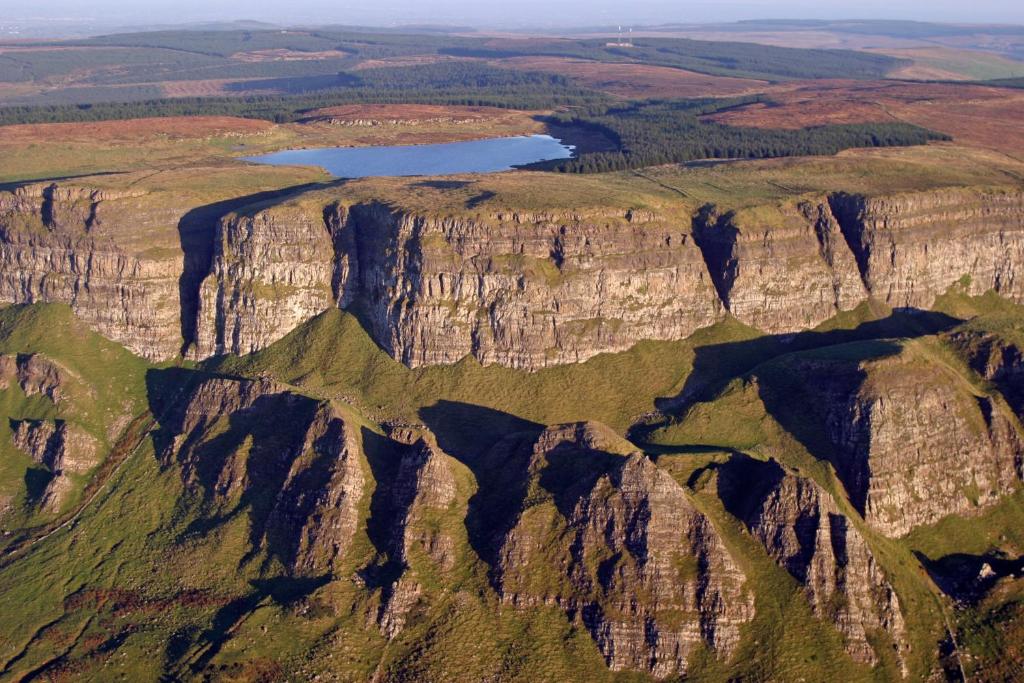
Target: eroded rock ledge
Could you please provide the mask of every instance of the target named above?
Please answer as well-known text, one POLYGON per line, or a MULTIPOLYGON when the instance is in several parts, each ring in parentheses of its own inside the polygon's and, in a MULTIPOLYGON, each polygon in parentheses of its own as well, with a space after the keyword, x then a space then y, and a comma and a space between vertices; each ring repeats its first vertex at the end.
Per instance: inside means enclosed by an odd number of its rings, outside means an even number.
POLYGON ((200 231, 213 245, 173 253, 128 248, 123 242, 133 220, 172 231, 184 210, 155 209, 145 196, 38 184, 0 195, 0 300, 18 303, 53 301, 69 303, 80 317, 102 333, 150 359, 170 358, 184 348, 192 358, 260 350, 324 310, 336 306, 358 310, 379 346, 408 366, 453 363, 470 354, 480 361, 530 370, 581 361, 600 353, 625 350, 641 340, 681 339, 729 314, 768 333, 793 332, 813 326, 872 297, 895 307, 926 308, 954 282, 976 295, 992 289, 1015 301, 1024 300, 1024 282, 1018 273, 1024 253, 1024 193, 1018 190, 945 189, 878 197, 838 194, 734 211, 708 206, 674 215, 643 210, 424 214, 376 201, 349 202, 336 191, 317 191, 231 213, 200 231))

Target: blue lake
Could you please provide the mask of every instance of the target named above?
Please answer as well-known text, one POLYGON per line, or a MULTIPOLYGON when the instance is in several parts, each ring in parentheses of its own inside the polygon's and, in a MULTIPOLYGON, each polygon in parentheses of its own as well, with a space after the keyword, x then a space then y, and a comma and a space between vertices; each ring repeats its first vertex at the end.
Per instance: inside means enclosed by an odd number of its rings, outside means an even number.
POLYGON ((496 172, 535 162, 572 157, 573 148, 548 135, 533 135, 440 144, 343 148, 324 148, 289 150, 245 158, 251 162, 275 165, 300 165, 321 167, 335 177, 352 178, 375 176, 406 176, 496 172))

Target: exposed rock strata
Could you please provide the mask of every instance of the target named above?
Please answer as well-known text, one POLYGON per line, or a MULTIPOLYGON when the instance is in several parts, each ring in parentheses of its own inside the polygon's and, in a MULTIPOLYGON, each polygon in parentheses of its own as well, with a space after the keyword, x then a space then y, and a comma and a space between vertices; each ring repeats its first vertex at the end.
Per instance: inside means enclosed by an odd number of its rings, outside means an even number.
POLYGON ((268 207, 252 214, 230 215, 218 222, 214 243, 212 268, 200 286, 195 340, 190 354, 198 358, 227 353, 246 354, 267 346, 331 305, 331 280, 333 272, 334 251, 322 217, 288 205, 268 207))
POLYGON ((4 390, 15 384, 28 396, 42 395, 57 405, 63 400, 69 382, 75 382, 78 378, 71 370, 41 354, 20 354, 16 356, 0 354, 0 390, 4 390))
POLYGON ((207 245, 192 244, 196 235, 176 234, 186 207, 168 208, 147 195, 38 184, 0 195, 0 299, 13 302, 62 301, 99 332, 152 359, 173 357, 185 342, 195 359, 222 353, 247 353, 263 348, 323 310, 336 305, 360 311, 374 339, 395 358, 410 366, 453 363, 470 354, 481 362, 530 369, 585 360, 599 353, 623 350, 644 339, 680 339, 730 313, 767 332, 791 332, 813 326, 873 296, 895 307, 927 307, 951 285, 962 281, 973 294, 992 289, 1015 300, 1024 300, 1024 284, 1017 271, 1024 253, 1024 193, 950 189, 872 198, 839 194, 810 201, 721 213, 705 208, 691 219, 682 205, 677 216, 665 211, 518 212, 450 215, 417 213, 377 202, 347 203, 344 198, 313 193, 224 215, 207 245), (146 249, 131 241, 135 224, 176 244, 181 248, 146 249))
POLYGON ((763 211, 719 214, 713 206, 704 206, 694 219, 694 234, 703 252, 718 293, 731 314, 741 321, 770 333, 796 331, 813 327, 843 311, 854 308, 869 296, 860 278, 855 260, 847 247, 827 202, 776 209, 767 221, 763 211))
POLYGON ((907 648, 904 619, 897 596, 865 540, 848 517, 841 512, 832 497, 811 480, 789 474, 773 463, 745 463, 740 472, 734 472, 740 465, 730 467, 719 479, 720 494, 775 560, 803 585, 812 608, 818 617, 834 625, 844 637, 848 652, 856 661, 874 665, 879 659, 869 640, 870 636, 885 634, 903 651, 907 648))
POLYGON ((82 473, 87 471, 98 463, 98 445, 95 439, 79 429, 62 420, 53 421, 45 420, 20 420, 13 423, 13 439, 16 446, 31 457, 36 462, 57 473, 66 472, 82 473))
POLYGON ((1024 442, 1019 421, 999 398, 975 395, 965 381, 951 371, 907 349, 893 356, 873 361, 801 359, 791 368, 809 393, 807 399, 820 416, 831 450, 817 455, 832 460, 854 504, 872 526, 890 536, 901 536, 917 525, 934 523, 946 515, 969 513, 1016 489, 1024 475, 1024 442))
POLYGON ((642 339, 678 339, 718 320, 722 313, 698 251, 685 228, 635 213, 630 223, 623 215, 525 214, 494 215, 485 219, 413 215, 373 203, 353 206, 330 205, 321 217, 292 206, 267 208, 253 216, 225 218, 210 278, 204 286, 196 354, 252 351, 282 336, 299 323, 331 305, 357 305, 366 316, 374 340, 408 366, 453 363, 470 354, 480 361, 530 369, 585 359, 603 351, 624 350, 642 339))
POLYGON ((56 512, 61 509, 73 488, 73 482, 69 475, 85 473, 99 463, 99 445, 94 437, 62 420, 19 420, 12 422, 12 438, 15 446, 53 474, 38 500, 41 509, 48 512, 56 512))
POLYGON ((141 253, 124 244, 134 238, 125 236, 162 223, 175 238, 178 218, 172 210, 156 207, 144 201, 139 193, 90 189, 59 185, 36 184, 20 188, 11 193, 0 193, 0 300, 13 303, 60 302, 69 304, 83 321, 101 334, 154 361, 174 356, 181 347, 178 279, 182 270, 181 251, 172 249, 141 253))
POLYGON ((830 197, 831 207, 858 263, 866 286, 875 297, 894 307, 930 308, 936 297, 961 280, 970 294, 979 295, 991 289, 1016 302, 1024 299, 1024 194, 1017 192, 986 192, 970 189, 945 190, 883 197, 868 197, 839 194, 830 197))
POLYGON ((333 572, 349 547, 361 521, 359 509, 366 485, 365 466, 357 433, 331 405, 291 393, 269 381, 206 379, 193 389, 182 406, 172 406, 161 418, 164 444, 160 456, 166 462, 179 462, 185 482, 203 493, 206 506, 217 509, 235 504, 258 491, 259 497, 249 507, 254 545, 261 547, 295 573, 316 576, 333 572))
POLYGON ((448 576, 453 569, 457 560, 456 540, 448 529, 461 526, 464 507, 454 511, 454 518, 448 526, 443 523, 446 514, 458 497, 457 485, 453 470, 453 460, 439 449, 433 436, 428 431, 404 436, 392 433, 392 438, 411 442, 403 451, 394 480, 387 486, 390 508, 393 513, 388 552, 390 561, 396 564, 401 573, 397 579, 385 587, 378 619, 381 632, 388 638, 394 638, 404 627, 407 617, 425 591, 422 581, 424 573, 433 573, 437 577, 448 576))
POLYGON ((953 346, 959 350, 970 365, 981 376, 995 384, 1019 417, 1024 421, 1024 354, 1020 345, 1000 334, 969 329, 953 332, 947 337, 953 346))
POLYGON ((555 604, 581 620, 613 670, 645 670, 659 677, 686 673, 690 654, 705 647, 727 658, 739 642, 740 627, 753 617, 753 597, 744 590, 744 577, 708 519, 698 511, 680 486, 639 451, 623 456, 616 437, 597 424, 573 424, 548 429, 525 456, 528 475, 522 507, 498 546, 494 578, 503 600, 519 606, 555 604), (612 444, 612 452, 592 450, 602 444, 612 444))

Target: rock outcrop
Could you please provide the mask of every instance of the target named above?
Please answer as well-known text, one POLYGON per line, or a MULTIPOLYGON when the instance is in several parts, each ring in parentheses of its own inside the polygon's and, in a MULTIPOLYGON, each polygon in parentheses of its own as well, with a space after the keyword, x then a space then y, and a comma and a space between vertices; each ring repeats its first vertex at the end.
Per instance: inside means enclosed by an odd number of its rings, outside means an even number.
POLYGON ((470 354, 480 361, 530 369, 587 359, 600 352, 624 350, 642 339, 679 339, 719 319, 722 311, 688 228, 648 215, 500 214, 484 218, 413 215, 375 202, 346 207, 335 203, 324 209, 301 204, 266 208, 252 216, 224 219, 212 274, 204 284, 196 356, 220 352, 244 353, 260 348, 326 307, 356 305, 365 313, 373 338, 394 357, 410 366, 453 363, 470 354))
POLYGON ((141 193, 92 189, 56 184, 38 184, 21 187, 11 193, 0 193, 0 301, 15 303, 52 302, 68 303, 81 319, 103 335, 154 361, 175 356, 181 348, 179 289, 183 261, 180 249, 150 249, 134 244, 145 231, 159 225, 177 242, 177 216, 173 209, 147 202, 141 193))
POLYGON ((904 619, 897 596, 865 540, 850 519, 840 511, 832 497, 812 480, 790 474, 774 463, 750 462, 730 463, 719 476, 719 494, 733 513, 738 515, 775 561, 803 585, 812 608, 818 617, 834 625, 844 637, 848 652, 856 661, 874 665, 879 659, 868 637, 886 634, 901 652, 908 648, 904 619))
POLYGON ((204 284, 195 355, 253 351, 288 333, 295 325, 330 306, 358 307, 377 343, 408 366, 452 363, 470 354, 480 361, 527 369, 580 361, 602 352, 623 350, 644 339, 679 339, 729 314, 766 332, 794 332, 814 326, 874 296, 896 307, 927 307, 952 284, 969 281, 972 294, 993 289, 1016 300, 1022 296, 1015 269, 1024 248, 1024 194, 951 189, 875 199, 840 194, 814 201, 722 213, 706 205, 691 219, 642 211, 596 213, 512 212, 483 215, 427 215, 376 202, 326 204, 303 199, 222 220, 214 268, 204 284))
POLYGON ((811 328, 843 311, 854 308, 868 297, 852 254, 847 247, 827 202, 752 211, 719 213, 714 206, 703 206, 694 219, 694 235, 703 253, 720 298, 731 314, 741 321, 769 333, 788 332, 811 328))
POLYGON ((100 462, 100 454, 97 440, 79 428, 61 420, 12 420, 12 438, 15 446, 52 474, 38 501, 39 506, 46 512, 57 512, 62 508, 74 486, 70 475, 86 473, 100 462))
POLYGON ((13 439, 16 446, 31 457, 36 462, 57 473, 64 472, 82 473, 86 472, 98 463, 98 444, 95 439, 83 431, 62 420, 53 421, 45 420, 19 420, 13 422, 13 439))
POLYGON ((1020 419, 1024 420, 1024 351, 1018 342, 1002 334, 966 326, 947 335, 948 342, 964 357, 974 371, 996 386, 1016 413, 1020 419))
POLYGON ((815 454, 832 461, 853 502, 869 524, 888 536, 902 536, 918 525, 934 523, 946 515, 969 513, 1016 489, 1024 475, 1024 444, 1018 419, 998 396, 975 395, 966 380, 912 349, 904 348, 890 357, 866 361, 804 357, 795 361, 790 369, 806 390, 808 403, 818 415, 830 446, 829 452, 815 454))
POLYGON ((613 670, 642 670, 659 677, 686 674, 690 654, 705 647, 726 659, 738 644, 741 625, 753 618, 753 596, 744 590, 744 578, 709 519, 697 510, 682 487, 640 452, 624 454, 621 440, 599 425, 588 423, 550 427, 518 461, 527 473, 520 508, 497 546, 493 578, 504 601, 524 608, 541 604, 557 605, 582 622, 613 670), (609 444, 611 451, 593 449, 609 444))
POLYGON ((21 303, 52 301, 66 302, 93 328, 151 360, 173 357, 186 345, 191 358, 256 351, 332 305, 359 310, 380 347, 408 366, 453 363, 470 354, 480 361, 527 369, 583 361, 599 353, 624 350, 644 339, 680 339, 730 314, 766 332, 791 332, 811 327, 873 296, 892 306, 926 308, 953 283, 963 282, 973 294, 992 289, 1017 301, 1024 299, 1024 285, 1017 271, 1024 252, 1024 192, 951 188, 879 198, 839 194, 814 200, 720 212, 709 205, 693 215, 646 211, 513 211, 484 214, 429 214, 375 201, 349 201, 324 191, 264 202, 223 216, 210 231, 180 229, 187 206, 167 206, 168 198, 58 184, 37 184, 0 194, 0 300, 21 303), (139 234, 154 235, 159 247, 146 248, 139 234))
POLYGON ((458 500, 458 487, 453 470, 455 462, 439 448, 433 435, 423 430, 404 430, 405 434, 392 432, 391 438, 409 444, 400 450, 402 454, 393 482, 386 484, 391 523, 387 550, 389 561, 395 564, 400 573, 397 579, 384 587, 378 622, 382 634, 390 639, 399 634, 404 627, 407 617, 425 591, 423 584, 424 575, 433 575, 435 581, 451 574, 457 559, 456 540, 451 529, 461 528, 465 507, 451 508, 458 500))
POLYGON ((161 459, 168 464, 175 462, 180 466, 185 484, 203 493, 204 504, 213 512, 248 501, 253 543, 297 575, 317 576, 333 573, 349 547, 362 519, 360 509, 367 482, 364 458, 356 430, 330 404, 294 394, 268 380, 253 381, 212 378, 201 381, 181 404, 169 406, 161 415, 161 459))
POLYGON ((80 384, 79 379, 71 370, 42 354, 35 353, 14 355, 0 354, 0 391, 15 385, 19 386, 26 396, 42 395, 55 404, 62 403, 70 383, 80 384))
POLYGON ((865 284, 872 295, 893 307, 927 308, 955 282, 962 281, 971 295, 978 295, 992 289, 1015 302, 1024 300, 1024 197, 1021 192, 982 191, 971 189, 949 189, 884 197, 869 197, 837 194, 830 197, 829 202, 860 268, 865 284))
POLYGON ((331 305, 334 250, 322 216, 286 204, 265 208, 250 214, 229 214, 218 222, 214 240, 211 272, 201 282, 197 312, 196 335, 189 353, 196 359, 226 353, 246 354, 267 346, 331 305))

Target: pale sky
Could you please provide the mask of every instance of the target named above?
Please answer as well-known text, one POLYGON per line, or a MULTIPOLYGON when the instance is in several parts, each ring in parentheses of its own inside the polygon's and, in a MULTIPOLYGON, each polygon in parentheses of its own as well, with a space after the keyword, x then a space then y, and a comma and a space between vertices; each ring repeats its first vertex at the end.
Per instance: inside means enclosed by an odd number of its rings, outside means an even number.
POLYGON ((0 0, 0 22, 49 19, 80 19, 120 25, 163 22, 170 23, 219 20, 250 19, 289 24, 337 23, 387 26, 416 23, 449 24, 501 27, 587 26, 613 24, 652 24, 670 22, 703 22, 769 18, 856 19, 908 19, 921 21, 1024 24, 1024 0, 585 0, 355 0, 0 0))

